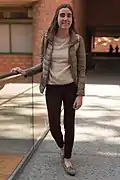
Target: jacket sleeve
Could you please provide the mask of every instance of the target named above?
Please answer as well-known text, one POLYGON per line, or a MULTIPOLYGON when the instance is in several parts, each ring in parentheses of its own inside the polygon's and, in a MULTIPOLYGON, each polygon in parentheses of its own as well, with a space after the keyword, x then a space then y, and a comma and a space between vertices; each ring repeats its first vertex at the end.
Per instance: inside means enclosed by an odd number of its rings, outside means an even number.
POLYGON ((77 59, 78 57, 77 62, 78 60, 77 65, 77 80, 78 78, 77 87, 77 95, 82 96, 86 95, 85 94, 85 80, 86 64, 86 55, 84 41, 82 37, 80 35, 79 38, 79 46, 77 52, 77 59))
POLYGON ((45 39, 45 35, 44 35, 41 40, 40 56, 40 64, 38 64, 30 68, 26 69, 26 76, 24 77, 32 76, 38 73, 42 72, 43 68, 43 64, 44 54, 44 47, 45 39))

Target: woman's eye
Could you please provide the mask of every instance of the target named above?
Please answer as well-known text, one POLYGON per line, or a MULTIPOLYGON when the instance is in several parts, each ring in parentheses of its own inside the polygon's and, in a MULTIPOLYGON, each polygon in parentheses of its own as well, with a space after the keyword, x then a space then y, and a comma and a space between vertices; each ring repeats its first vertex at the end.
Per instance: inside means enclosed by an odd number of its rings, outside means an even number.
POLYGON ((68 18, 72 16, 72 14, 70 13, 66 14, 64 13, 60 13, 60 17, 62 17, 62 18, 66 16, 68 17, 68 18))
POLYGON ((60 16, 61 17, 65 17, 65 13, 61 13, 60 16))
POLYGON ((67 17, 71 17, 73 15, 69 13, 68 12, 67 17))

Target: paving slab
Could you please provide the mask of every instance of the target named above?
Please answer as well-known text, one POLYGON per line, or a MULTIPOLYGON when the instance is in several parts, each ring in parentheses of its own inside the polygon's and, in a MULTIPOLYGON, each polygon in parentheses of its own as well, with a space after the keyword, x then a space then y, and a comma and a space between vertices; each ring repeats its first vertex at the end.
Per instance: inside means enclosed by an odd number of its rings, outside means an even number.
MULTIPOLYGON (((84 104, 81 109, 76 112, 76 126, 75 141, 72 160, 77 170, 77 173, 75 177, 71 177, 66 174, 62 166, 59 154, 59 150, 52 138, 50 132, 46 137, 43 142, 20 175, 17 180, 80 180, 120 180, 120 125, 119 121, 120 117, 120 84, 118 76, 99 76, 92 73, 87 80, 86 91, 86 95, 84 98, 84 104)), ((63 131, 63 125, 62 128, 63 131)))
MULTIPOLYGON (((71 177, 65 174, 64 169, 63 169, 59 153, 59 151, 56 145, 52 139, 52 137, 51 136, 51 140, 44 140, 44 142, 30 161, 18 179, 19 180, 69 180, 119 180, 120 178, 120 162, 119 158, 113 156, 108 154, 98 154, 90 153, 82 154, 78 148, 76 153, 75 149, 77 148, 74 149, 72 160, 77 170, 77 173, 75 177, 71 177), (45 148, 49 145, 49 150, 45 148), (44 152, 40 150, 42 149, 40 148, 44 149, 44 152)), ((87 146, 88 150, 89 152, 89 146, 87 146)), ((79 146, 80 148, 80 143, 79 146)))

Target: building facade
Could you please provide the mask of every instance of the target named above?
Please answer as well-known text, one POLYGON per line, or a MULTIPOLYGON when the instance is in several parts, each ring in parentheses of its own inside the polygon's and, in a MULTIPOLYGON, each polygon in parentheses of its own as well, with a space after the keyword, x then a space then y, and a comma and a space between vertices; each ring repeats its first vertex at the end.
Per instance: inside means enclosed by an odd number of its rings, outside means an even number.
MULTIPOLYGON (((12 0, 11 1, 7 0, 0 0, 0 37, 1 41, 0 46, 0 64, 1 62, 0 70, 0 74, 8 72, 14 67, 19 66, 25 69, 26 68, 30 67, 39 62, 40 47, 41 37, 43 34, 47 29, 54 15, 55 10, 58 5, 62 3, 69 3, 73 6, 74 10, 76 5, 75 1, 69 0, 55 0, 51 2, 50 0, 12 0)), ((77 17, 77 13, 75 16, 77 17)), ((77 27, 77 22, 76 25, 77 27)))
POLYGON ((110 0, 103 1, 87 0, 28 0, 0 0, 0 64, 1 62, 0 70, 0 74, 11 71, 9 70, 14 67, 19 66, 25 69, 39 63, 40 45, 42 34, 47 30, 54 15, 55 10, 58 5, 62 3, 70 3, 73 7, 76 25, 76 28, 79 34, 81 34, 84 38, 87 52, 90 52, 92 48, 91 43, 92 36, 108 36, 112 36, 110 33, 114 31, 114 35, 119 31, 120 33, 120 29, 119 27, 120 23, 120 19, 118 17, 120 2, 119 0, 114 1, 110 0))

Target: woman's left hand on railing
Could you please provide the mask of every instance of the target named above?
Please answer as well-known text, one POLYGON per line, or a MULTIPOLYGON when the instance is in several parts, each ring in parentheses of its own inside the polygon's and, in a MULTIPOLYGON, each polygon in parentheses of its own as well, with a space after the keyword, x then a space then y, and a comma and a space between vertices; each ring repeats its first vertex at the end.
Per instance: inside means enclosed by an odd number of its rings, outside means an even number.
POLYGON ((25 76, 26 75, 27 75, 26 71, 23 69, 19 67, 14 67, 16 68, 11 69, 11 72, 17 72, 25 76))

